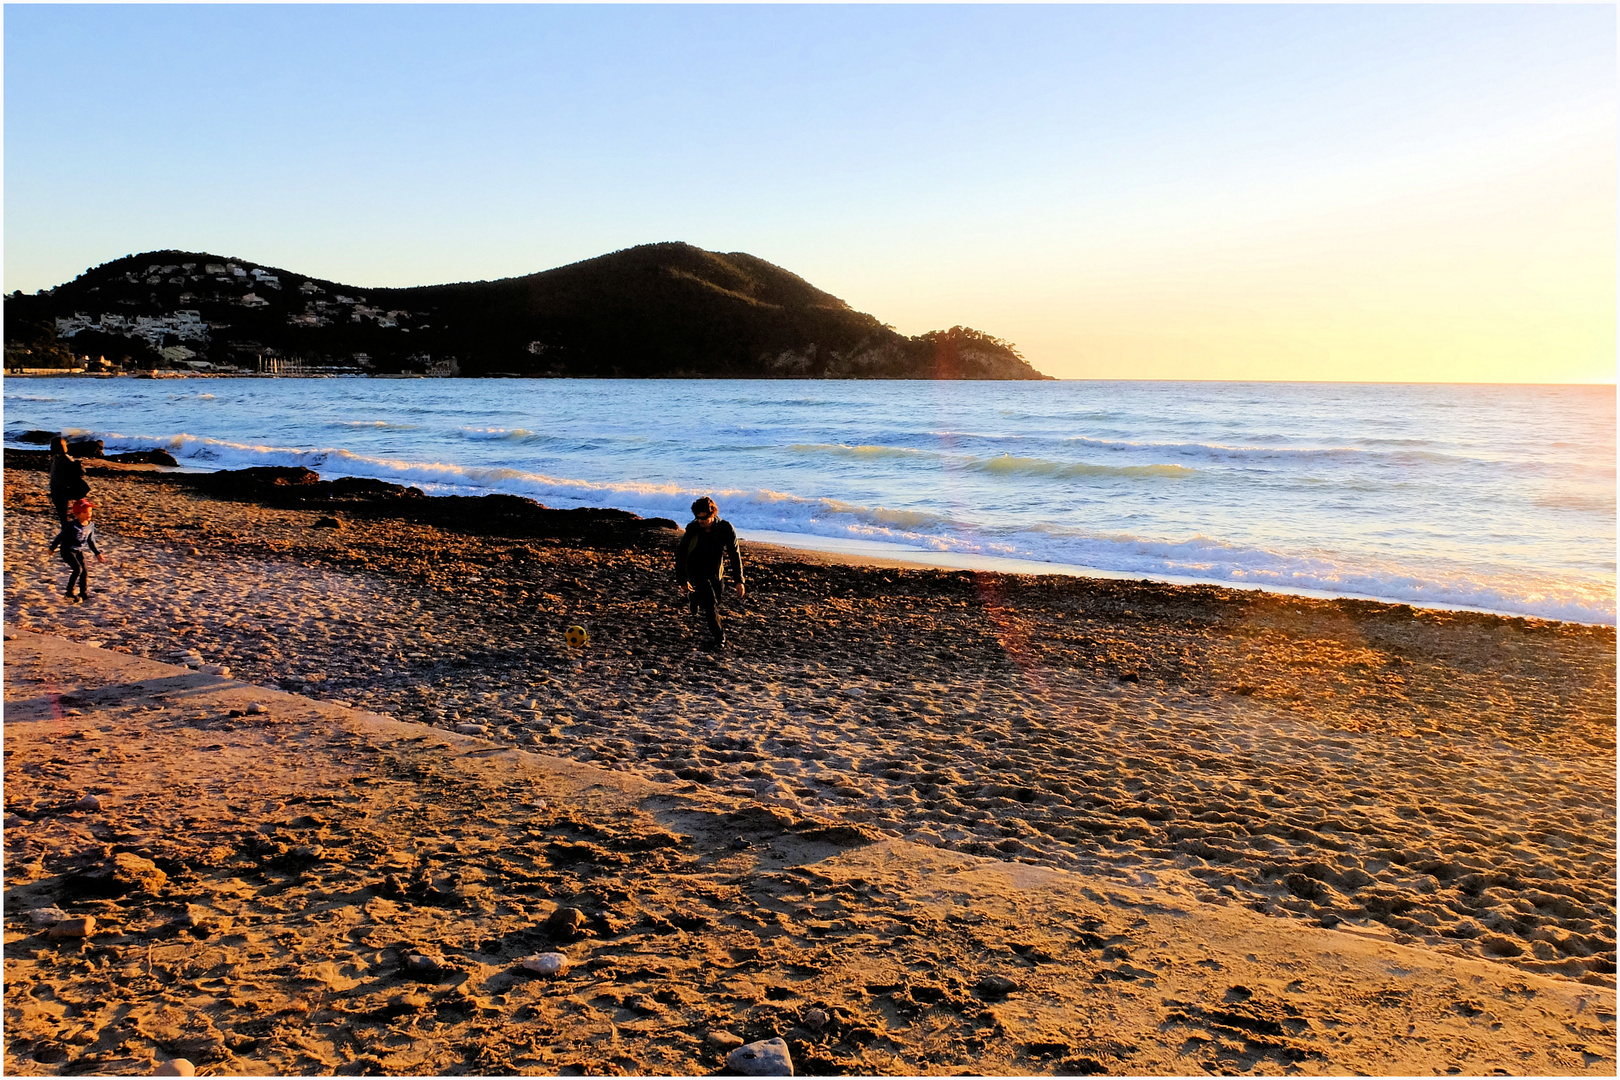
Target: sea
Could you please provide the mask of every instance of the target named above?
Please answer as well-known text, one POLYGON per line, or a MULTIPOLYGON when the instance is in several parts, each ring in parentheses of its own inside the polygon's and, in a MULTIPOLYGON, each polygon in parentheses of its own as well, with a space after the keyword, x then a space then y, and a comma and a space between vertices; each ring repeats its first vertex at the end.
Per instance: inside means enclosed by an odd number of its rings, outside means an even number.
POLYGON ((613 507, 685 523, 694 497, 711 494, 743 538, 951 567, 1193 582, 1615 625, 1616 617, 1616 387, 1104 381, 1019 382, 182 378, 5 378, 4 444, 35 428, 104 440, 108 452, 163 447, 190 469, 302 464, 326 477, 373 477, 441 494, 512 493, 556 507, 613 507))

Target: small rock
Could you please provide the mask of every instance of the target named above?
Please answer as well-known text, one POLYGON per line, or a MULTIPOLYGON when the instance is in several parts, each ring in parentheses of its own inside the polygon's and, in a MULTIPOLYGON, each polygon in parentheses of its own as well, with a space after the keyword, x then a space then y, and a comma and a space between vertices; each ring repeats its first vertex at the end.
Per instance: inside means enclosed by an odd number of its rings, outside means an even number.
POLYGON ((485 735, 487 730, 483 724, 470 723, 459 723, 455 725, 455 731, 462 734, 475 735, 485 735))
POLYGON ((93 794, 86 794, 76 801, 74 805, 74 809, 82 811, 94 812, 101 810, 101 803, 98 797, 93 794))
POLYGON ((726 1056, 727 1067, 743 1075, 754 1076, 794 1076, 794 1072, 787 1044, 781 1037, 758 1041, 735 1048, 726 1056))
POLYGON ((230 677, 230 669, 228 666, 216 664, 202 664, 198 670, 204 674, 214 675, 227 678, 230 677))
POLYGON ((313 527, 317 528, 340 529, 344 528, 343 522, 335 517, 323 516, 316 521, 313 527))
POLYGON ((107 898, 121 896, 130 893, 157 893, 167 882, 167 875, 150 860, 127 852, 119 852, 100 866, 71 876, 64 882, 70 889, 82 894, 107 898))
POLYGON ((569 907, 560 907, 549 916, 545 924, 546 929, 552 936, 570 940, 582 935, 588 919, 582 911, 569 907))
POLYGON ((803 1018, 804 1025, 814 1031, 820 1031, 826 1027, 829 1022, 829 1016, 822 1008, 814 1007, 806 1011, 803 1018))
POLYGON ((979 981, 976 987, 981 994, 988 997, 1001 997, 1011 993, 1019 988, 1017 983, 1007 977, 999 975, 988 975, 979 981))
POLYGON ((257 702, 253 702, 246 707, 245 712, 248 715, 260 715, 267 714, 269 710, 264 704, 257 702))
POLYGON ((92 915, 76 918, 64 918, 51 925, 47 932, 47 938, 54 940, 73 938, 88 938, 94 932, 96 921, 92 915))
POLYGON ((154 1075, 163 1076, 196 1076, 195 1067, 192 1062, 184 1058, 178 1058, 158 1064, 154 1071, 154 1075))
POLYGON ((645 995, 630 996, 625 1002, 625 1007, 644 1015, 654 1015, 663 1011, 661 1005, 652 997, 645 995))
POLYGON ((707 1032, 706 1041, 715 1048, 728 1051, 744 1044, 744 1039, 729 1030, 717 1029, 707 1032))
POLYGON ((9 829, 14 829, 23 827, 26 823, 24 819, 16 815, 7 815, 4 819, 4 828, 9 829))
POLYGON ((67 914, 58 907, 46 907, 33 910, 29 914, 31 922, 37 926, 49 926, 60 922, 68 918, 67 914))
POLYGON ((554 977, 565 973, 571 965, 571 961, 565 954, 558 952, 546 952, 523 960, 520 964, 521 970, 544 977, 554 977))
POLYGON ((404 970, 411 975, 424 978, 436 978, 444 972, 444 965, 439 959, 425 954, 412 953, 405 956, 402 963, 404 970))

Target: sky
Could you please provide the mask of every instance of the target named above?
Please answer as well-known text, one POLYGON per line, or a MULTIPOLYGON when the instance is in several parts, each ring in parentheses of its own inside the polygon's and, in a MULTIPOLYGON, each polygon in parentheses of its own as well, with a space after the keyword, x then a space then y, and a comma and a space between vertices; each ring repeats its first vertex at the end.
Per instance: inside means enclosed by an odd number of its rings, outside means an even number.
POLYGON ((10 5, 4 8, 4 290, 51 288, 106 260, 157 248, 206 251, 369 288, 525 275, 641 243, 675 240, 763 257, 910 335, 962 323, 1012 341, 1039 370, 1065 378, 1521 382, 1616 381, 1616 10, 1612 5, 1260 6, 462 6, 10 5))

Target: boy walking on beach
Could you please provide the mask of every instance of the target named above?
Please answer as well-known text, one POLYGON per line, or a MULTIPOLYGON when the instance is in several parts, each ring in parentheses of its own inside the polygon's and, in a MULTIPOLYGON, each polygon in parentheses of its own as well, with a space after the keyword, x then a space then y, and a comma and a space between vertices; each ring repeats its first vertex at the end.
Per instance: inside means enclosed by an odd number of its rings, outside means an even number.
POLYGON ((701 497, 692 504, 694 519, 687 527, 676 548, 675 573, 678 587, 688 598, 693 610, 702 609, 711 633, 713 647, 724 646, 725 637, 717 609, 723 587, 722 580, 725 562, 729 561, 739 599, 745 595, 744 573, 735 531, 729 522, 720 520, 716 503, 710 497, 701 497))
POLYGON ((76 583, 78 588, 77 600, 81 602, 87 599, 87 587, 88 575, 84 552, 86 548, 95 553, 99 562, 106 562, 96 543, 94 527, 91 523, 92 507, 88 499, 78 499, 66 505, 66 521, 60 533, 50 544, 50 550, 60 549, 60 558, 71 569, 64 595, 72 600, 76 583))

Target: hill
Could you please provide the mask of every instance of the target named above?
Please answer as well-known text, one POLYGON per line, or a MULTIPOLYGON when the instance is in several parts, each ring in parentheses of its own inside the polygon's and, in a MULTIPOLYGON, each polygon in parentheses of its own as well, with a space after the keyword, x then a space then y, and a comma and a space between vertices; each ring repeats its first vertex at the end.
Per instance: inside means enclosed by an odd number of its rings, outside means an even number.
POLYGON ((46 293, 6 296, 8 364, 21 355, 48 356, 53 346, 142 368, 157 363, 248 367, 300 364, 309 369, 478 375, 639 377, 1043 379, 1007 342, 962 326, 909 338, 781 268, 746 253, 712 253, 683 243, 648 244, 524 277, 409 288, 364 289, 243 260, 193 252, 157 251, 114 260, 46 293))

